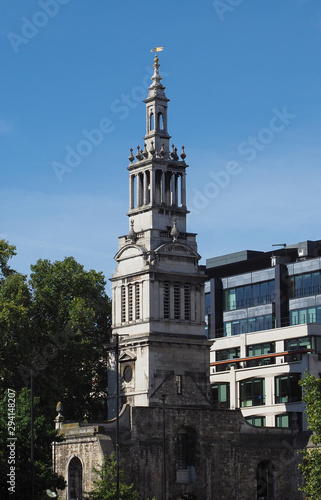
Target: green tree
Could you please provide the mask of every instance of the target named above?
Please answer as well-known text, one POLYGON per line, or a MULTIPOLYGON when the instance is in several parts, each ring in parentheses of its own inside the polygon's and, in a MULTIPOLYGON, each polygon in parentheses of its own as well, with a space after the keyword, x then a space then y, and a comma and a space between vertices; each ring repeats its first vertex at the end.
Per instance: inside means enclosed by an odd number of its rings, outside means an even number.
MULTIPOLYGON (((0 402, 0 498, 11 498, 10 493, 12 494, 12 498, 31 499, 32 485, 32 474, 30 441, 31 431, 31 399, 30 390, 23 388, 19 394, 7 392, 0 402), (6 482, 11 479, 11 483, 6 482)), ((51 461, 51 442, 61 440, 54 429, 50 428, 46 419, 42 414, 39 398, 34 398, 34 491, 36 500, 42 500, 46 489, 65 488, 64 478, 57 476, 49 465, 51 461)))
POLYGON ((40 396, 44 413, 49 420, 53 420, 57 401, 63 401, 65 418, 79 420, 86 418, 92 420, 105 419, 107 414, 107 382, 106 349, 110 339, 111 303, 105 291, 105 279, 101 272, 87 271, 72 257, 68 257, 61 261, 39 260, 31 269, 30 279, 10 269, 8 262, 11 256, 15 254, 15 247, 0 239, 0 331, 1 335, 0 354, 0 387, 3 393, 9 386, 18 391, 30 383, 30 370, 34 371, 35 393, 40 396))
POLYGON ((71 256, 63 260, 52 263, 47 260, 40 260, 30 267, 32 271, 29 282, 32 296, 32 323, 37 339, 37 344, 33 347, 31 357, 34 371, 43 396, 53 409, 58 400, 62 400, 66 419, 101 419, 106 418, 107 377, 106 352, 110 337, 111 311, 111 303, 105 292, 105 279, 101 272, 87 271, 71 256), (53 382, 48 384, 48 379, 53 382))
MULTIPOLYGON (((50 442, 53 438, 53 422, 57 401, 63 401, 65 419, 83 420, 85 418, 93 420, 106 419, 107 381, 106 352, 110 334, 111 303, 105 292, 105 280, 103 274, 92 270, 87 271, 71 257, 53 263, 47 260, 40 260, 31 267, 32 272, 29 279, 9 267, 9 260, 15 253, 15 247, 4 240, 0 240, 0 398, 5 396, 9 388, 22 395, 17 406, 19 427, 24 430, 19 431, 19 484, 27 484, 30 477, 30 430, 30 408, 25 391, 30 385, 31 372, 33 373, 35 400, 38 406, 36 433, 38 441, 35 468, 38 492, 45 484, 49 488, 57 483, 51 482, 47 472, 51 466, 50 442)), ((6 470, 6 446, 3 440, 5 435, 1 430, 0 472, 6 470)), ((8 429, 2 417, 0 429, 8 429)), ((22 493, 15 498, 29 498, 22 493)), ((7 498, 2 495, 0 490, 0 498, 7 498)))
POLYGON ((303 389, 303 400, 306 405, 306 412, 308 424, 308 428, 313 432, 311 439, 312 443, 317 447, 309 448, 301 451, 303 457, 303 461, 299 466, 304 478, 304 485, 298 488, 306 494, 308 500, 321 500, 321 379, 317 379, 313 375, 306 373, 304 378, 299 382, 303 389))
MULTIPOLYGON (((117 474, 116 460, 113 456, 110 460, 106 456, 101 467, 93 469, 99 478, 94 482, 94 487, 88 496, 88 500, 116 500, 117 484, 116 480, 117 474)), ((128 485, 125 480, 125 474, 121 469, 119 472, 120 481, 119 488, 119 496, 120 500, 138 500, 138 493, 134 488, 134 484, 128 485)))

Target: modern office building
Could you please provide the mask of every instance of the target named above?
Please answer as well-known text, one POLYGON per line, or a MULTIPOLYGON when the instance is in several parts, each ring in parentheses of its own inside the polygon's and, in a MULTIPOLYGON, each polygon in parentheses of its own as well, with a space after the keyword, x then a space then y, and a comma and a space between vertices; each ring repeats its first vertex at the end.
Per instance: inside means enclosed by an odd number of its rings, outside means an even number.
POLYGON ((307 241, 268 252, 246 251, 208 259, 206 265, 209 280, 206 284, 206 313, 208 336, 212 341, 210 367, 210 376, 213 404, 220 408, 241 408, 243 414, 249 423, 260 426, 286 427, 305 430, 304 406, 301 400, 301 390, 298 381, 307 370, 318 377, 321 369, 321 241, 307 241))

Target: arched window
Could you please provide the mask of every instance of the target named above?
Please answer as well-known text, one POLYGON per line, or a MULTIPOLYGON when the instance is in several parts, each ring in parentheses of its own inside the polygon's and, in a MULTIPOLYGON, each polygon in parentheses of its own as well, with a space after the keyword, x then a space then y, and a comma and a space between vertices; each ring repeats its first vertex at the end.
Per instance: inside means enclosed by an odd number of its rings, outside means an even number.
POLYGON ((150 115, 150 131, 154 130, 154 115, 152 112, 150 115))
POLYGON ((158 128, 159 130, 163 130, 164 126, 163 119, 163 115, 160 111, 158 114, 158 128))
POLYGON ((273 464, 269 460, 265 460, 260 462, 257 468, 256 478, 257 480, 257 500, 276 500, 276 479, 275 468, 273 464))
POLYGON ((68 500, 82 500, 82 466, 81 462, 78 457, 73 457, 69 464, 68 471, 68 500))

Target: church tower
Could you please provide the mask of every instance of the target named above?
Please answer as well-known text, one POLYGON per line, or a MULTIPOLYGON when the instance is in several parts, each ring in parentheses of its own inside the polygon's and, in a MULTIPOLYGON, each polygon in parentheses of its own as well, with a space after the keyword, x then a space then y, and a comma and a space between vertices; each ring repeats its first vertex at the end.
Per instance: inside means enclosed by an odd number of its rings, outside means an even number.
POLYGON ((159 71, 159 62, 156 49, 152 80, 146 100, 146 132, 143 149, 138 146, 134 157, 132 148, 129 158, 129 234, 119 237, 119 248, 115 257, 117 267, 112 279, 113 333, 119 336, 120 353, 119 357, 122 394, 128 404, 135 406, 154 406, 159 404, 164 394, 167 402, 176 405, 208 405, 209 345, 205 335, 204 310, 204 272, 198 264, 200 257, 197 251, 196 234, 186 232, 186 168, 184 145, 179 156, 168 132, 168 101, 159 71))

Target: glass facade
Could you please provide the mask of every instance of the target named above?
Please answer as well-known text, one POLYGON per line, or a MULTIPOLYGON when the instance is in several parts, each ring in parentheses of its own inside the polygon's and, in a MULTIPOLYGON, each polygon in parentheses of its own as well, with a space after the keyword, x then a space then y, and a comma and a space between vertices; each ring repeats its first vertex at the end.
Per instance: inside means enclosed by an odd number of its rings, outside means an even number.
POLYGON ((316 306, 318 307, 312 307, 293 310, 290 311, 290 325, 317 323, 321 324, 321 306, 316 306))
POLYGON ((302 413, 298 412, 290 412, 281 414, 275 416, 275 426, 277 427, 290 428, 301 430, 302 428, 302 413))
MULTIPOLYGON (((275 353, 275 345, 274 341, 269 343, 264 343, 255 345, 251 345, 247 347, 247 356, 252 357, 259 356, 271 353, 275 353)), ((247 367, 262 366, 271 364, 275 363, 275 357, 268 357, 264 358, 261 358, 247 361, 247 367)))
POLYGON ((227 336, 238 335, 244 333, 252 332, 256 331, 260 331, 274 328, 273 314, 268 314, 270 315, 265 315, 247 318, 233 321, 225 322, 224 325, 224 336, 229 337, 227 336))
MULTIPOLYGON (((238 348, 234 348, 221 350, 216 351, 216 361, 220 361, 236 359, 240 358, 240 347, 236 347, 238 348)), ((216 367, 216 372, 230 370, 231 364, 228 363, 223 365, 217 365, 216 367)), ((238 365, 234 363, 233 365, 234 365, 237 369, 238 365)))
POLYGON ((256 306, 259 305, 271 303, 274 299, 275 291, 275 280, 271 280, 267 281, 224 290, 223 307, 225 311, 229 311, 256 306))
POLYGON ((221 383, 216 383, 211 386, 211 402, 213 407, 217 409, 223 409, 230 408, 230 384, 228 383, 223 382, 221 383))
POLYGON ((250 416, 245 419, 248 423, 254 426, 260 427, 264 427, 266 424, 266 417, 264 416, 257 416, 253 415, 255 416, 250 416))
POLYGON ((291 373, 275 377, 275 403, 289 403, 294 402, 301 401, 301 395, 302 393, 301 388, 299 385, 299 381, 301 377, 300 373, 291 373))
POLYGON ((252 378, 244 380, 239 383, 240 389, 240 406, 243 407, 257 406, 265 404, 265 380, 262 378, 252 378))
POLYGON ((321 294, 321 271, 315 271, 317 272, 307 273, 290 277, 289 282, 289 298, 296 298, 305 297, 313 295, 321 294))

